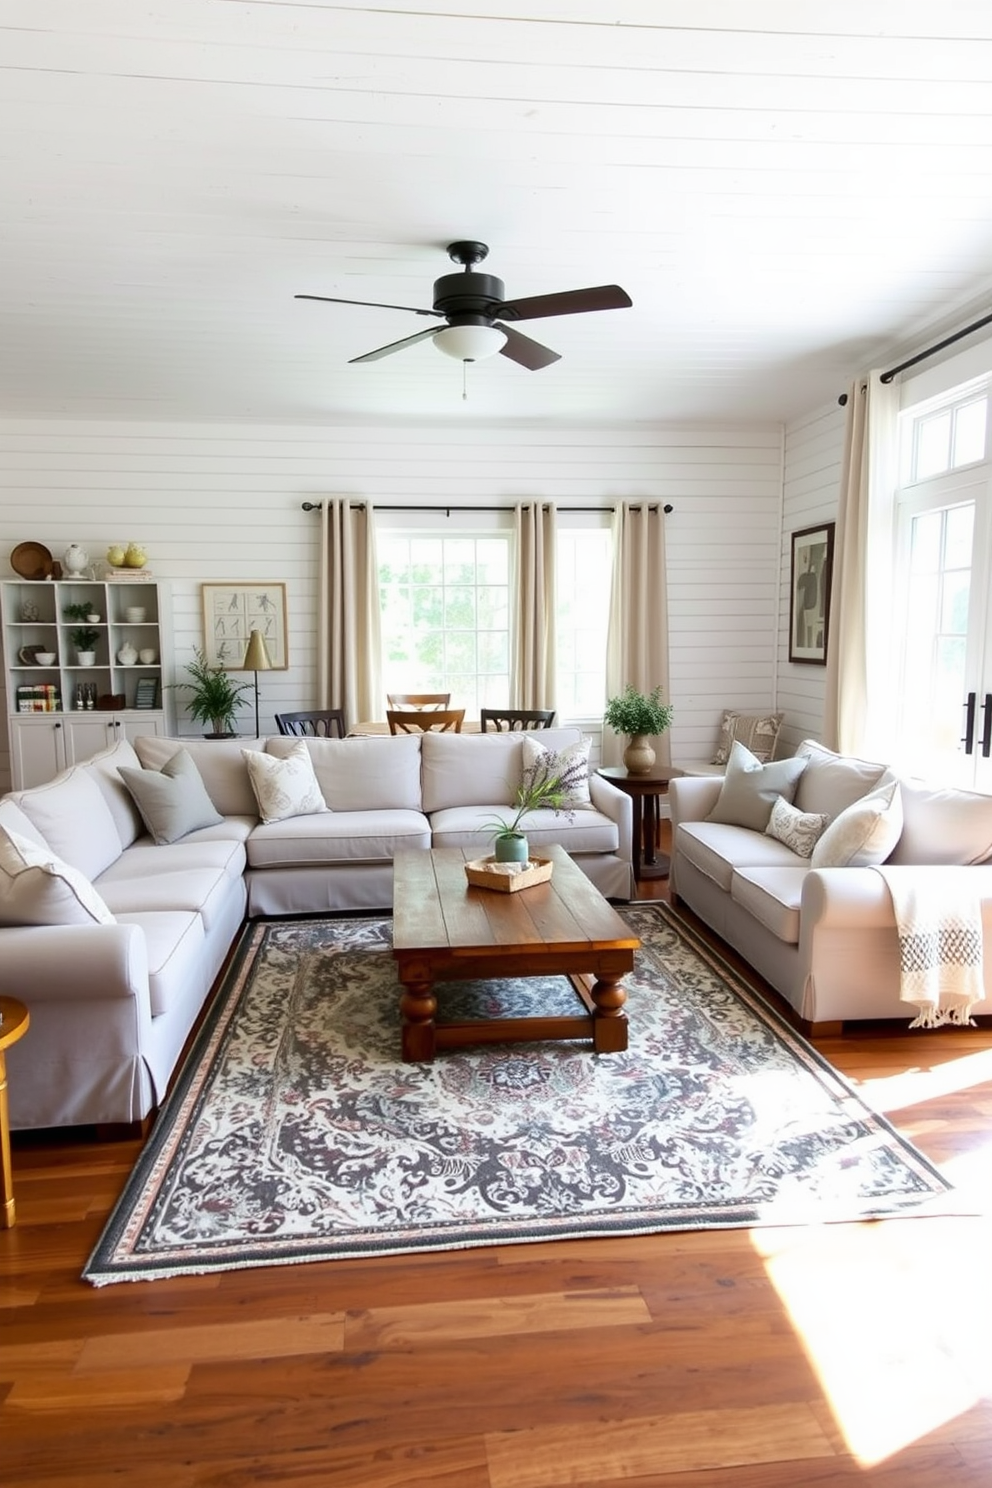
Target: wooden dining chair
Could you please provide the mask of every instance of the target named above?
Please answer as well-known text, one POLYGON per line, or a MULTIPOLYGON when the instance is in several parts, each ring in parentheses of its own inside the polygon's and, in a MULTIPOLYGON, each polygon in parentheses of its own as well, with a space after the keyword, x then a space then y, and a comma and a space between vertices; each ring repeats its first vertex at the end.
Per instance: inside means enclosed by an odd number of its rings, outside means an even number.
POLYGON ((413 694, 387 693, 387 701, 389 709, 398 710, 426 710, 430 709, 443 710, 450 708, 450 692, 445 693, 413 694))
POLYGON ((399 710, 389 709, 387 713, 387 720, 391 734, 453 731, 457 733, 461 732, 465 709, 445 710, 399 710))
POLYGON ((323 710, 307 710, 276 714, 275 719, 279 733, 283 735, 291 735, 317 737, 332 737, 336 731, 337 737, 345 738, 347 734, 344 709, 327 709, 323 710))
POLYGON ((481 713, 481 729, 483 733, 491 731, 524 731, 552 727, 555 719, 555 710, 535 709, 490 709, 482 708, 481 713))

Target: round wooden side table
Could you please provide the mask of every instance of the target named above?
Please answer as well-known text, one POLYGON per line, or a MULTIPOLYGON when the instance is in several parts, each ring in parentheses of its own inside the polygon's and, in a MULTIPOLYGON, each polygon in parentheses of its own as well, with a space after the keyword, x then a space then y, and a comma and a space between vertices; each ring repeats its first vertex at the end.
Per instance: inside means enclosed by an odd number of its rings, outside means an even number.
POLYGON ((630 774, 624 766, 602 766, 596 772, 632 797, 634 812, 634 872, 636 881, 667 877, 670 869, 669 855, 657 852, 658 806, 659 798, 667 793, 670 780, 685 773, 676 766, 654 767, 649 774, 630 774))
POLYGON ((28 1030, 30 1019, 28 1009, 20 1002, 12 998, 0 996, 0 1085, 0 1228, 11 1228, 15 1222, 15 1216, 9 1124, 5 1051, 22 1037, 28 1030))

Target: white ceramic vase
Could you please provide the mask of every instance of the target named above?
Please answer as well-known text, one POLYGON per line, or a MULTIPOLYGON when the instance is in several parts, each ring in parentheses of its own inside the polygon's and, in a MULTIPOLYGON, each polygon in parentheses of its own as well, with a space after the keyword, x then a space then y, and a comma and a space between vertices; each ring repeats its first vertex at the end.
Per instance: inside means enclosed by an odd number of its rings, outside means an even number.
POLYGON ((75 543, 70 543, 63 555, 63 568, 66 573, 73 576, 78 576, 88 567, 89 559, 87 551, 75 543))

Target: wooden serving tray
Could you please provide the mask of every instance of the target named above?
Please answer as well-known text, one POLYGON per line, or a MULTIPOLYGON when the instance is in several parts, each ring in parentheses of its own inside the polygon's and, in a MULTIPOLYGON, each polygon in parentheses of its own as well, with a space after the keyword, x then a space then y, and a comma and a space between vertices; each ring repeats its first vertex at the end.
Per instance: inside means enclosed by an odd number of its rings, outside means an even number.
POLYGON ((491 856, 486 858, 467 862, 465 866, 466 876, 470 884, 503 892, 514 892, 551 880, 553 869, 553 860, 542 857, 530 857, 527 866, 516 872, 506 870, 509 865, 497 864, 495 858, 491 856))

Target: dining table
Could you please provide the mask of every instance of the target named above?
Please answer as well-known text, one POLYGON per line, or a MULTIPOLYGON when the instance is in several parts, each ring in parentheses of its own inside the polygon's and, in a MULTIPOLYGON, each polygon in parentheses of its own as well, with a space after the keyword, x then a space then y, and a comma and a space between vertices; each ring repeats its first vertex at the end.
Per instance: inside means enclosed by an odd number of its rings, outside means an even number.
MULTIPOLYGON (((348 731, 348 737, 379 736, 388 736, 391 732, 387 721, 371 720, 356 723, 348 731)), ((481 723, 477 720, 464 720, 460 732, 464 734, 477 734, 481 732, 481 723)), ((425 709, 425 722, 429 717, 429 712, 425 709)))

